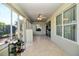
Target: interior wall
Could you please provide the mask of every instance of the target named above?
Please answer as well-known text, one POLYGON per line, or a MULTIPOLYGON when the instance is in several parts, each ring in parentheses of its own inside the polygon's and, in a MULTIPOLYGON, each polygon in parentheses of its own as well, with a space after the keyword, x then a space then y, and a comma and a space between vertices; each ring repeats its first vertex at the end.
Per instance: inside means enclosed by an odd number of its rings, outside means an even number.
POLYGON ((46 35, 46 26, 44 22, 33 22, 32 24, 33 34, 36 35, 46 35), (41 27, 42 28, 41 31, 36 31, 36 26, 38 23, 41 27))
MULTIPOLYGON (((56 35, 56 16, 61 13, 65 10, 71 6, 73 5, 71 4, 65 4, 61 6, 61 7, 57 9, 50 19, 51 21, 51 40, 55 43, 65 51, 67 55, 79 55, 79 46, 78 42, 75 42, 67 39, 60 36, 56 35)), ((79 29, 79 28, 78 27, 78 29, 79 29)))
POLYGON ((26 22, 26 29, 32 29, 32 25, 27 19, 26 22))

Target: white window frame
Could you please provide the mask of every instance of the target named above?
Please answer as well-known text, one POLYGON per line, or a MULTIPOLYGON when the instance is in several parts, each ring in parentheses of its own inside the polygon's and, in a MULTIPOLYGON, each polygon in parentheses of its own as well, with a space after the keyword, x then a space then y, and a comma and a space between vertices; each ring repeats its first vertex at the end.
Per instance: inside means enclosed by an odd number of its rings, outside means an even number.
MULTIPOLYGON (((65 11, 71 8, 73 8, 76 4, 72 4, 73 5, 68 8, 58 15, 62 15, 62 38, 64 38, 67 39, 67 38, 64 37, 64 26, 67 26, 67 25, 74 25, 74 24, 77 25, 77 19, 76 19, 76 22, 68 23, 67 24, 64 24, 63 20, 64 21, 64 16, 63 15, 65 11)), ((77 38, 75 37, 76 38, 75 41, 72 40, 71 39, 68 39, 69 40, 74 42, 77 42, 77 38)), ((60 35, 57 35, 57 28, 56 28, 56 35, 61 37, 60 35)), ((56 24, 56 27, 58 26, 61 26, 61 25, 58 25, 56 24)), ((77 14, 77 8, 76 8, 76 14, 77 14)), ((77 26, 76 26, 76 32, 77 32, 77 26)), ((77 33, 74 35, 77 36, 77 33)), ((76 15, 76 18, 77 18, 77 15, 76 15)), ((76 6, 77 7, 77 6, 76 6)), ((78 9, 79 10, 79 9, 78 9)), ((56 16, 57 17, 57 16, 56 16)))

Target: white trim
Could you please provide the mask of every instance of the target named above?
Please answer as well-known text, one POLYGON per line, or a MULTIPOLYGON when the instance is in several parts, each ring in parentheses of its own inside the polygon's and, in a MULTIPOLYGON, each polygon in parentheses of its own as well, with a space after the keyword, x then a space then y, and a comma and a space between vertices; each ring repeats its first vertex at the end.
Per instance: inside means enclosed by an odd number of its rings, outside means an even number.
POLYGON ((70 23, 66 24, 63 24, 63 26, 72 25, 76 25, 78 23, 70 23))
POLYGON ((62 39, 64 36, 64 30, 63 19, 63 11, 62 13, 62 39))
POLYGON ((61 36, 57 35, 55 36, 62 38, 62 40, 65 40, 71 42, 75 44, 78 44, 79 46, 79 43, 78 43, 75 41, 68 39, 63 37, 63 39, 61 36))
POLYGON ((79 45, 79 4, 77 4, 77 9, 76 14, 77 12, 77 42, 79 45))
POLYGON ((11 34, 10 38, 12 41, 12 34, 13 36, 12 27, 12 19, 13 21, 12 16, 12 8, 11 10, 11 21, 10 32, 10 36, 11 34))
POLYGON ((19 14, 18 15, 18 37, 20 40, 20 25, 19 14))
POLYGON ((61 25, 55 25, 58 26, 63 26, 61 25))

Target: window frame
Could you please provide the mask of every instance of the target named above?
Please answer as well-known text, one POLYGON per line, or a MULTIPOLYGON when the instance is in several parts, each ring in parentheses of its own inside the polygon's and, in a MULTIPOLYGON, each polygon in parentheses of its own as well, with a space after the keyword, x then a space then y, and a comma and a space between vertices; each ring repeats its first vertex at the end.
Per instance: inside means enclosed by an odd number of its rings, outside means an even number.
MULTIPOLYGON (((77 37, 76 39, 77 35, 77 14, 76 16, 77 12, 77 5, 75 4, 72 4, 72 6, 68 6, 70 7, 65 10, 61 12, 63 13, 58 14, 63 16, 61 17, 62 19, 61 23, 62 21, 62 25, 57 25, 56 23, 56 35, 69 40, 72 41, 77 42, 77 37), (76 25, 75 32, 75 40, 72 40, 64 37, 64 26, 68 26, 69 25, 76 25), (73 19, 71 23, 64 23, 64 12, 68 11, 69 9, 73 8, 74 6, 76 10, 75 11, 75 21, 73 23, 73 19), (62 36, 58 35, 57 34, 57 26, 62 26, 62 36)), ((58 16, 57 14, 56 18, 58 16)), ((57 24, 57 19, 56 22, 57 24)))
MULTIPOLYGON (((62 20, 62 13, 60 13, 60 14, 56 16, 56 35, 63 37, 62 36, 62 21, 61 24, 57 24, 57 19, 58 21, 57 17, 60 16, 61 16, 61 22, 62 20), (59 34, 61 34, 60 36, 57 32, 57 27, 61 27, 61 33, 59 34)), ((59 20, 60 20, 60 19, 59 18, 59 20)))
MULTIPOLYGON (((64 23, 64 18, 63 21, 63 38, 65 38, 64 35, 64 27, 70 25, 68 26, 72 25, 76 25, 75 30, 75 39, 74 40, 66 38, 66 39, 71 40, 75 42, 77 41, 76 34, 77 36, 77 19, 76 14, 76 10, 75 11, 75 22, 73 22, 73 19, 71 23, 64 23)), ((75 7, 75 10, 76 8, 76 5, 74 5, 68 9, 64 11, 63 12, 63 19, 64 17, 64 12, 65 12, 75 7)))
POLYGON ((13 36, 12 30, 13 21, 12 23, 13 20, 13 12, 16 13, 18 18, 17 17, 18 22, 20 20, 19 16, 21 15, 24 19, 24 16, 16 10, 15 10, 12 8, 10 8, 12 7, 7 4, 0 3, 2 5, 3 5, 11 11, 10 14, 9 18, 10 16, 10 40, 14 39, 13 38, 13 37, 12 34, 13 36))

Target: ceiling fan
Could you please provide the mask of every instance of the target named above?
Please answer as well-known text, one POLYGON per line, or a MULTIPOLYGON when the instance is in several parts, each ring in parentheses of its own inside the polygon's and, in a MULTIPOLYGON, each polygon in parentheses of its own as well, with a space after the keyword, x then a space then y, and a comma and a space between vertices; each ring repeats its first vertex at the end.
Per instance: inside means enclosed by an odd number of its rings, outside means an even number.
POLYGON ((47 18, 41 14, 38 14, 37 20, 42 20, 47 18))

